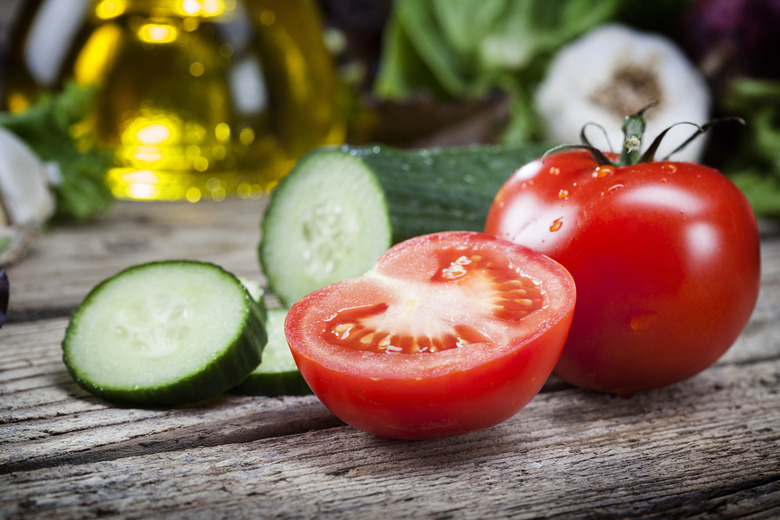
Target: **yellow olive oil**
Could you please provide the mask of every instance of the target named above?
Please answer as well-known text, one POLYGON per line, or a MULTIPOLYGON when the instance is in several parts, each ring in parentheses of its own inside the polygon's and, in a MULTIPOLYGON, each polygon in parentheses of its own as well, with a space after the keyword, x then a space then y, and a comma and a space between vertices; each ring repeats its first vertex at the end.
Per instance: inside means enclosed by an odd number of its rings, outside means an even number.
POLYGON ((320 17, 314 0, 37 0, 22 14, 11 42, 2 92, 4 106, 11 110, 25 109, 42 90, 60 88, 66 80, 99 87, 94 114, 76 132, 93 134, 97 143, 114 150, 114 166, 107 174, 107 181, 115 197, 147 200, 220 199, 229 196, 256 197, 271 190, 302 154, 319 145, 341 143, 345 133, 337 75, 331 57, 323 44, 320 17))

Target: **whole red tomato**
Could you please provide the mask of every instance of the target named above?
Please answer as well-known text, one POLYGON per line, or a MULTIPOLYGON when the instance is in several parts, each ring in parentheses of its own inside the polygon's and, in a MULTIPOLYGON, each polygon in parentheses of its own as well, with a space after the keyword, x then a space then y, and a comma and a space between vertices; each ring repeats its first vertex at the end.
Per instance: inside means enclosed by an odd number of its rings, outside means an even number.
POLYGON ((519 169, 498 193, 487 218, 486 233, 516 242, 554 258, 571 272, 577 287, 577 300, 570 334, 554 373, 563 380, 585 388, 628 396, 684 380, 709 367, 732 345, 746 325, 758 298, 760 270, 759 241, 755 217, 742 192, 718 171, 698 164, 652 160, 623 166, 604 163, 608 158, 582 150, 572 150, 548 155, 519 169))

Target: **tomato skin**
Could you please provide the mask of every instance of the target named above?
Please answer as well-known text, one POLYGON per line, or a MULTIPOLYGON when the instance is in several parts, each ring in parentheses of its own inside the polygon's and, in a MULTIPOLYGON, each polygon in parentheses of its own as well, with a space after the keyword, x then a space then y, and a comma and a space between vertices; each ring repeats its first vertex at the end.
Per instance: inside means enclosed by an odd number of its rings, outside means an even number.
POLYGON ((387 379, 373 379, 364 375, 344 373, 322 367, 317 361, 293 352, 300 371, 311 388, 325 406, 344 422, 371 434, 391 438, 411 440, 458 435, 491 427, 513 416, 532 400, 549 376, 560 354, 560 349, 550 348, 551 344, 564 345, 568 326, 560 322, 543 338, 539 338, 515 350, 512 354, 468 371, 454 371, 438 377, 387 379), (475 384, 480 381, 487 384, 475 384))
MULTIPOLYGON (((299 369, 312 390, 329 410, 346 423, 375 435, 401 439, 420 439, 462 434, 496 425, 518 412, 536 395, 549 376, 561 352, 572 319, 576 295, 573 281, 567 271, 548 258, 511 243, 479 233, 463 232, 446 232, 411 239, 392 248, 376 264, 380 277, 367 277, 335 283, 308 295, 290 309, 285 324, 285 334, 299 369), (511 261, 538 275, 548 297, 547 306, 520 320, 491 321, 485 316, 462 317, 496 340, 425 354, 396 354, 354 350, 337 344, 329 344, 322 339, 323 324, 341 309, 382 301, 393 302, 399 287, 409 280, 429 280, 431 270, 419 267, 421 257, 428 258, 442 240, 449 245, 455 241, 476 246, 482 255, 511 261)), ((457 320, 458 300, 452 306, 428 307, 445 322, 457 320)))
POLYGON ((733 344, 746 325, 755 306, 760 284, 760 247, 756 219, 745 197, 728 179, 715 170, 695 163, 655 162, 615 168, 598 166, 593 158, 585 151, 570 151, 549 155, 544 162, 535 161, 521 168, 498 193, 488 215, 485 231, 538 251, 556 259, 570 271, 577 285, 577 305, 569 337, 554 373, 563 380, 584 388, 627 396, 683 381, 712 365, 733 344))

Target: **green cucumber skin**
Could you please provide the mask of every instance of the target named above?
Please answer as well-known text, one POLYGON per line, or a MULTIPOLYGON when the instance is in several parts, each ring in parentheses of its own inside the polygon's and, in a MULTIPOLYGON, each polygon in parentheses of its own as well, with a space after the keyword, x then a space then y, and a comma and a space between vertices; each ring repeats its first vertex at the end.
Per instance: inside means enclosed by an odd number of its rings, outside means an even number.
POLYGON ((394 243, 432 232, 451 230, 483 231, 488 211, 496 194, 514 172, 527 163, 540 157, 549 149, 549 145, 537 145, 521 148, 510 148, 497 145, 482 145, 468 147, 421 150, 403 150, 386 146, 340 147, 343 152, 360 158, 374 174, 385 193, 389 208, 394 243))
MULTIPOLYGON (((88 307, 104 285, 114 278, 130 271, 150 265, 192 263, 204 263, 185 260, 173 260, 146 263, 128 268, 103 281, 93 288, 73 314, 67 327, 62 345, 64 363, 71 376, 81 388, 94 395, 111 403, 148 408, 166 408, 191 404, 211 399, 225 392, 244 379, 260 362, 263 349, 267 341, 267 333, 265 327, 265 308, 253 298, 243 284, 244 293, 249 309, 243 331, 229 348, 225 349, 222 356, 211 361, 203 370, 165 385, 130 390, 96 385, 80 376, 76 367, 72 366, 69 359, 69 332, 76 326, 80 309, 88 307)), ((230 276, 236 277, 218 266, 210 264, 230 276)), ((236 278, 237 283, 242 283, 236 278)))
MULTIPOLYGON (((281 370, 278 365, 265 372, 263 363, 269 363, 266 355, 266 359, 262 360, 260 366, 256 369, 240 384, 230 390, 235 394, 273 397, 286 396, 298 396, 312 394, 311 390, 298 370, 281 370)), ((268 340, 264 354, 272 352, 277 348, 288 348, 283 329, 284 316, 288 313, 286 308, 274 308, 266 310, 272 319, 266 319, 266 330, 268 334, 268 340)))

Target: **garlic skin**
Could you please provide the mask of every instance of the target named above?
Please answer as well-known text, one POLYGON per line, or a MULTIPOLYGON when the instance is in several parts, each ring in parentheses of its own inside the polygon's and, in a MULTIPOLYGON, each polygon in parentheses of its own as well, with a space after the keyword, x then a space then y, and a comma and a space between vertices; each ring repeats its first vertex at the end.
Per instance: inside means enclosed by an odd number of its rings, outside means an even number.
MULTIPOLYGON (((622 125, 624 118, 655 101, 660 103, 643 114, 647 123, 644 141, 645 149, 660 132, 676 123, 689 122, 701 125, 708 121, 711 103, 709 90, 703 76, 674 43, 662 36, 638 31, 621 25, 609 24, 594 30, 560 50, 551 63, 535 97, 536 108, 545 125, 546 138, 554 142, 570 144, 579 143, 581 130, 586 123, 596 123, 604 127, 608 136, 609 144, 592 128, 588 130, 588 138, 595 147, 620 153, 623 139, 622 125)), ((691 125, 679 125, 668 132, 655 156, 658 160, 665 157, 696 130, 691 125)), ((700 137, 669 159, 696 162, 700 160, 706 141, 700 137)))
POLYGON ((55 211, 55 200, 49 186, 53 167, 42 162, 25 143, 8 130, 0 127, 0 265, 7 265, 19 259, 26 250, 33 237, 40 231, 41 227, 55 211))

